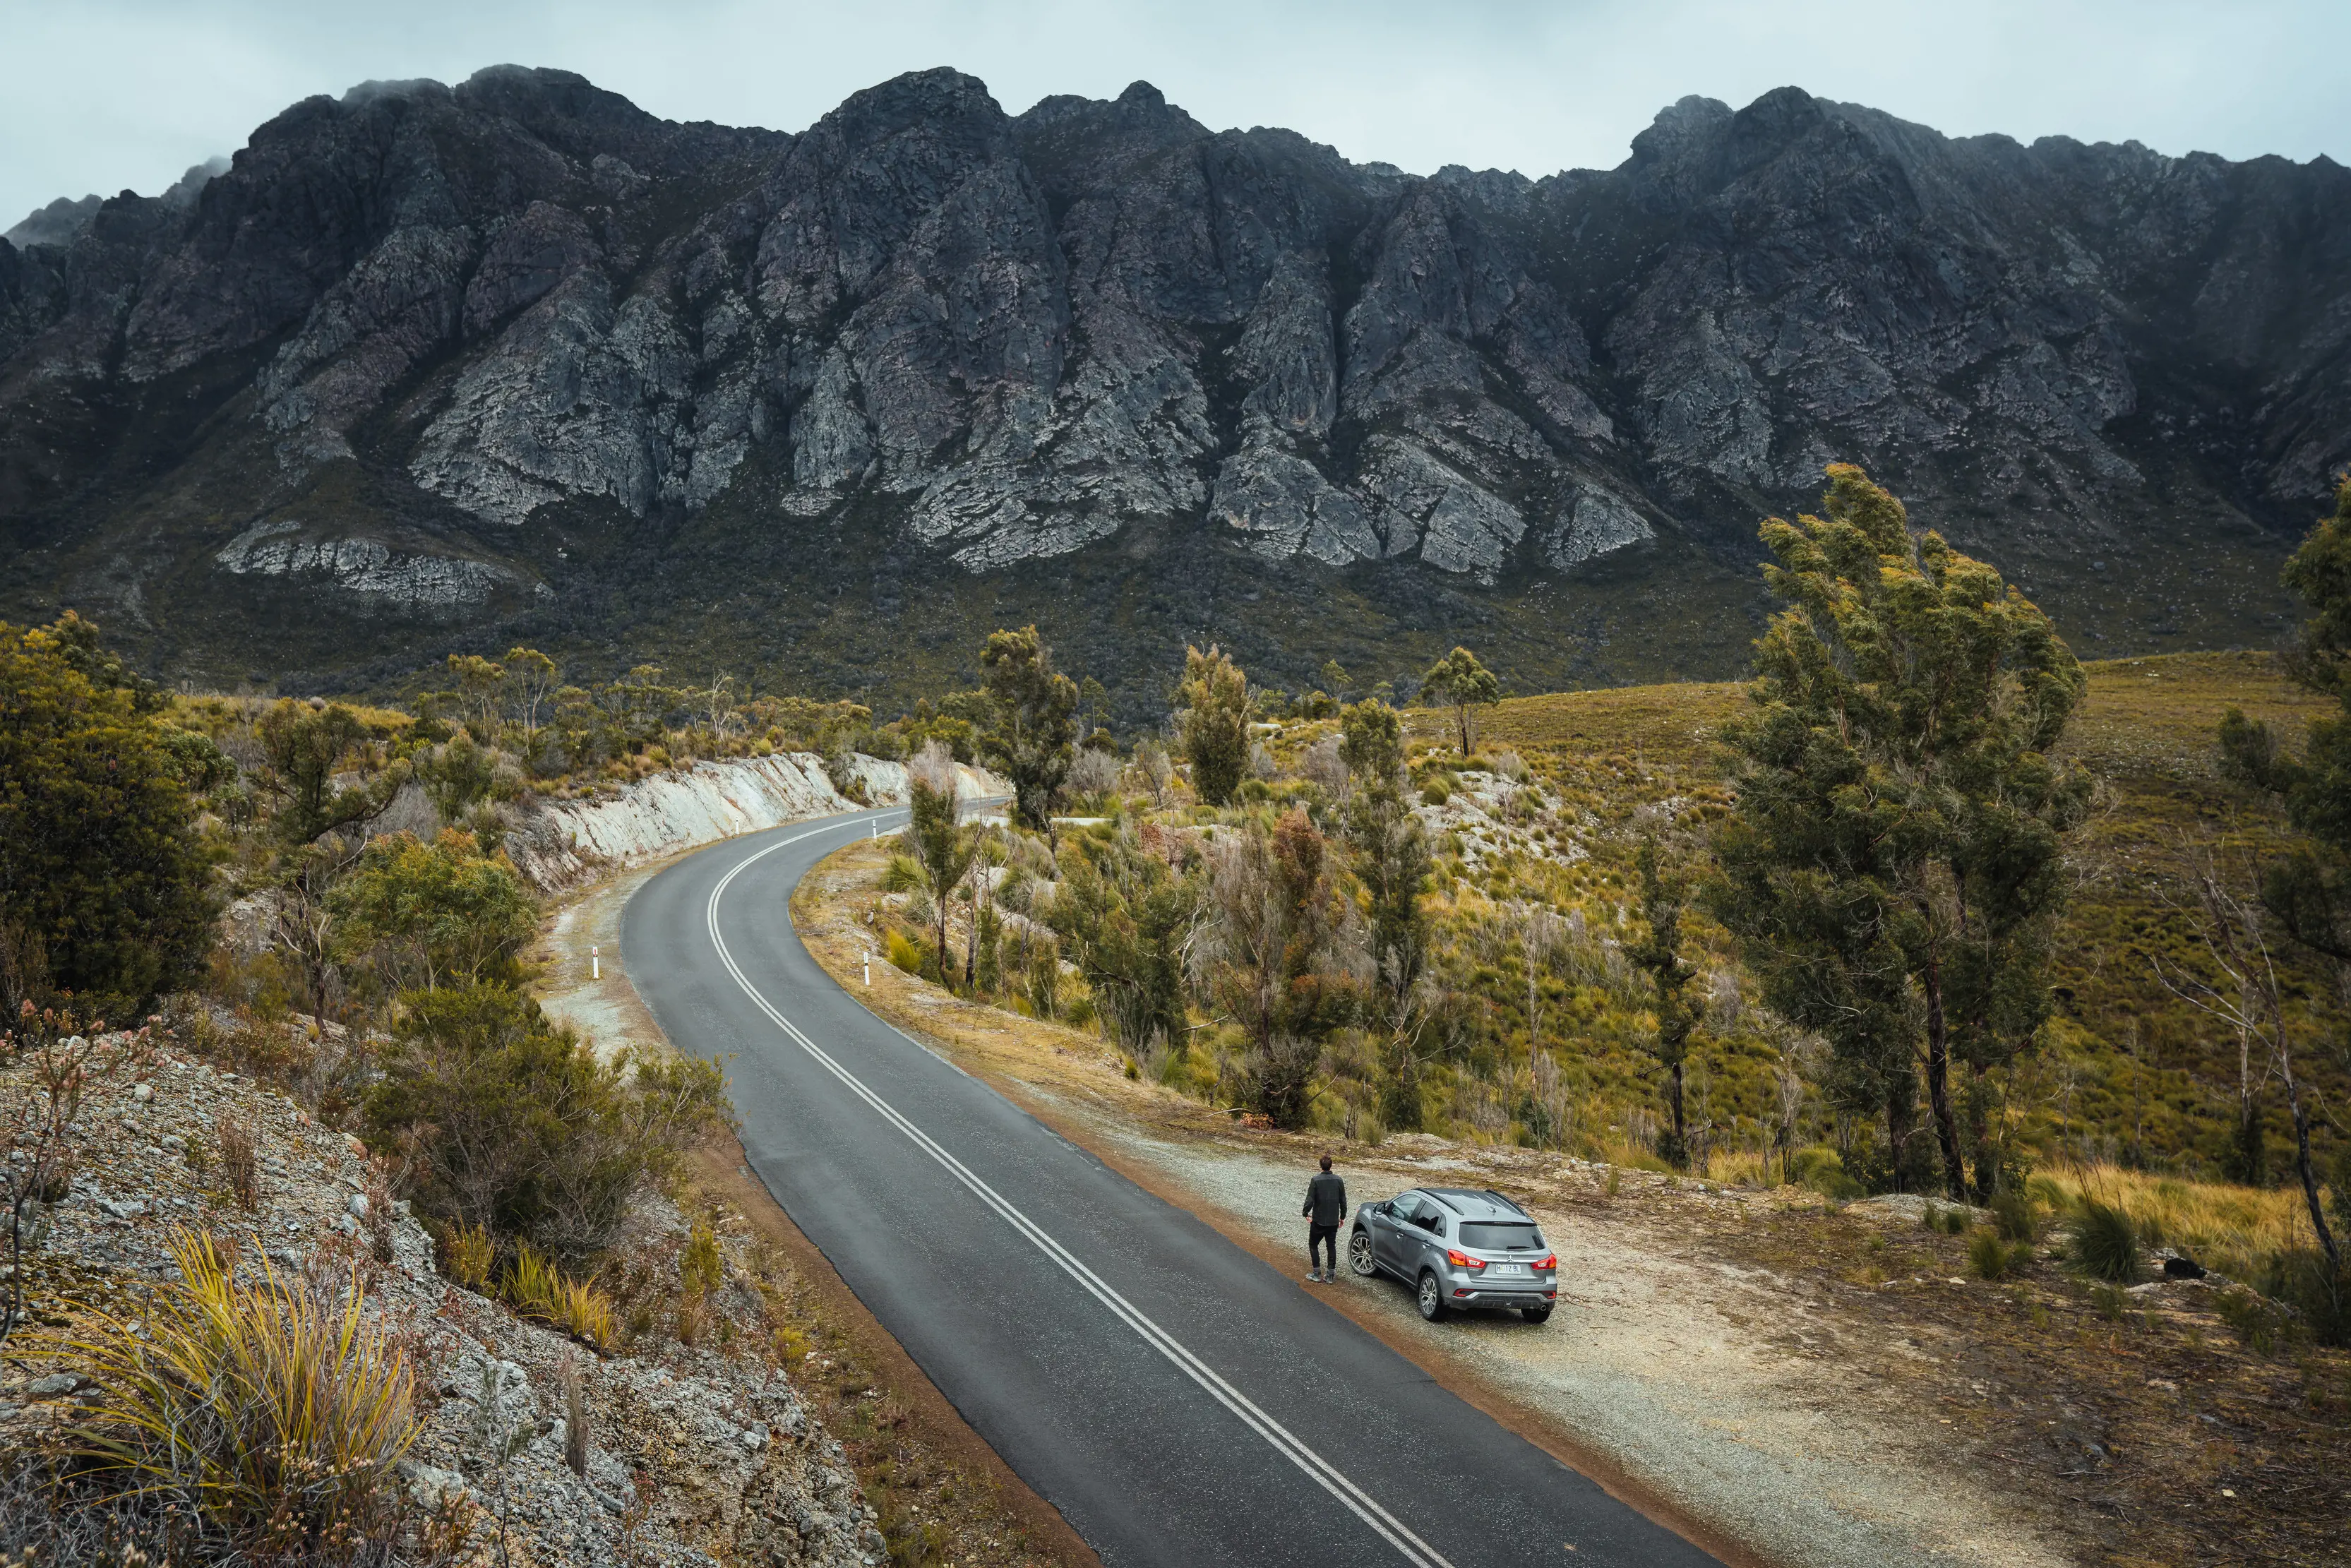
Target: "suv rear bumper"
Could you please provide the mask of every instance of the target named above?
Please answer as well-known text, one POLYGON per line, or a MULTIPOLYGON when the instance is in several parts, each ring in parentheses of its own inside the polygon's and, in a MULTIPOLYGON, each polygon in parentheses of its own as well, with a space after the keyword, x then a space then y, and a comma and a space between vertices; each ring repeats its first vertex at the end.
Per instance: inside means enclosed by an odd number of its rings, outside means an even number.
POLYGON ((1485 1288, 1451 1281, 1447 1284, 1447 1295, 1449 1304, 1459 1306, 1541 1306, 1555 1304, 1556 1288, 1531 1284, 1512 1288, 1485 1288))

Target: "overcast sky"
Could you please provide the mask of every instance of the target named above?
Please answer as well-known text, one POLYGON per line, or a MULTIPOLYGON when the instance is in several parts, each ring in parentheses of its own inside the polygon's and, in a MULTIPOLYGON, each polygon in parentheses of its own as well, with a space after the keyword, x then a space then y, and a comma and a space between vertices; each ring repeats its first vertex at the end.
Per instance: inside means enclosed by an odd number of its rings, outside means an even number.
POLYGON ((0 228, 57 195, 160 191, 191 163, 240 148, 251 129, 293 101, 373 78, 458 78, 501 61, 570 68, 664 116, 800 130, 853 90, 906 70, 949 64, 980 76, 1013 113, 1050 92, 1107 97, 1144 78, 1209 126, 1285 125, 1353 157, 1425 172, 1449 162, 1541 172, 1615 164, 1658 108, 1694 92, 1740 105, 1780 84, 1875 106, 1950 132, 2141 141, 2163 152, 2351 159, 2343 73, 2351 51, 2351 4, 2275 0, 2182 5, 2163 0, 1989 0, 1940 4, 1695 0, 1420 1, 1192 0, 1169 5, 844 0, 824 5, 768 0, 0 0, 0 228))

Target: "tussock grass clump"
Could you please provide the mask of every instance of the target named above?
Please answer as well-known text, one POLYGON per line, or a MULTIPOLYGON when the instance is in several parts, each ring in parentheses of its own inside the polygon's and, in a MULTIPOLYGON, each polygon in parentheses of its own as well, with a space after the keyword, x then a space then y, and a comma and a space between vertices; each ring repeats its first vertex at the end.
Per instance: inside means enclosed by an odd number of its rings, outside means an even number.
POLYGON ((617 1319, 611 1299, 590 1281, 570 1280, 551 1261, 524 1243, 502 1281, 502 1296, 517 1313, 558 1329, 601 1349, 618 1343, 617 1319))
POLYGON ((63 1443, 86 1479, 110 1489, 116 1498, 163 1501, 218 1539, 258 1558, 340 1561, 391 1532, 400 1505, 393 1470, 415 1437, 413 1369, 392 1336, 364 1321, 357 1271, 340 1291, 281 1281, 265 1264, 262 1284, 244 1286, 211 1235, 181 1230, 171 1244, 183 1281, 164 1288, 139 1326, 103 1314, 88 1338, 45 1342, 39 1346, 96 1383, 101 1398, 69 1427, 63 1443))
POLYGON ((2071 1242, 2071 1256, 2075 1266, 2093 1279, 2118 1285, 2135 1284, 2141 1276, 2140 1232, 2129 1215, 2120 1207, 2085 1197, 2081 1200, 2071 1242))
POLYGON ((1978 1278, 1988 1281, 2000 1280, 2020 1270, 2031 1260, 2032 1249, 2029 1242, 2011 1243, 2005 1239, 1998 1228, 1987 1226, 1977 1228, 1970 1233, 1968 1252, 1970 1270, 1978 1278))
POLYGON ((443 1238, 444 1267, 452 1279, 476 1293, 486 1293, 490 1287, 495 1262, 495 1243, 485 1227, 459 1223, 448 1228, 443 1238))

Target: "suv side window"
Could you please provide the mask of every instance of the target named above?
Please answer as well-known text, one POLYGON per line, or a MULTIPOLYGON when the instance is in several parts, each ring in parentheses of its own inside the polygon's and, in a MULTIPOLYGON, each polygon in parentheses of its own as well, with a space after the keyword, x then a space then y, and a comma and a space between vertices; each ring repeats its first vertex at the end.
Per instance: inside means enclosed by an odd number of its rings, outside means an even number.
POLYGON ((1417 1192, 1402 1195, 1391 1202, 1390 1216, 1396 1224, 1414 1223, 1419 1208, 1425 1200, 1417 1192))
POLYGON ((1447 1235, 1447 1218, 1442 1211, 1432 1206, 1421 1216, 1421 1223, 1437 1238, 1443 1239, 1447 1235))

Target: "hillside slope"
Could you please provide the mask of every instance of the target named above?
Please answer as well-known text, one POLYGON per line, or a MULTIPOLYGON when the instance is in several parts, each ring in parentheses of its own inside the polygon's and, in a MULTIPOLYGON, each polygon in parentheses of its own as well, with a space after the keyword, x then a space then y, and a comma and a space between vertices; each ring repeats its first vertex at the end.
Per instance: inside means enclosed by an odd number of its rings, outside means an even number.
MULTIPOLYGON (((2234 1036, 2166 989, 2157 967, 2213 978, 2199 948, 2189 875, 2203 857, 2217 857, 2228 880, 2249 886, 2256 858, 2280 845, 2285 825, 2273 806, 2220 778, 2215 737, 2221 715, 2234 706, 2291 737, 2333 706, 2290 685, 2268 654, 2212 653, 2089 663, 2089 694, 2064 745, 2102 779, 2099 805, 2071 852, 2075 887, 2058 935, 2053 978, 2058 1004, 2042 1068, 2022 1112, 2047 1153, 2201 1173, 2222 1169, 2231 1126, 2238 1066, 2234 1036)), ((1719 789, 1719 764, 1708 736, 1742 700, 1736 684, 1640 687, 1516 699, 1500 704, 1484 726, 1487 747, 1516 747, 1541 774, 1598 803, 1598 819, 1621 830, 1645 805, 1670 799, 1704 800, 1719 789)), ((2278 954, 2303 1051, 2297 1068, 2335 1093, 2350 1081, 2330 1022, 2334 982, 2278 954)), ((2291 1146, 2282 1090, 2264 1092, 2273 1152, 2291 1146)), ((1629 848, 1581 873, 1604 893, 1629 862, 1629 848)), ((1439 716, 1426 715, 1421 727, 1434 736, 1439 716)))

